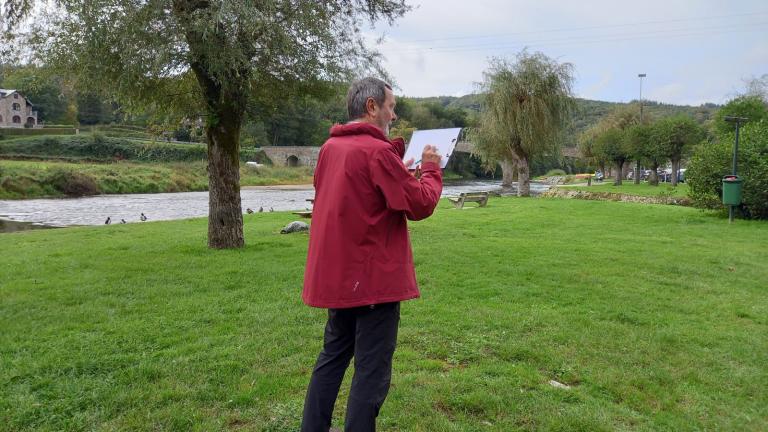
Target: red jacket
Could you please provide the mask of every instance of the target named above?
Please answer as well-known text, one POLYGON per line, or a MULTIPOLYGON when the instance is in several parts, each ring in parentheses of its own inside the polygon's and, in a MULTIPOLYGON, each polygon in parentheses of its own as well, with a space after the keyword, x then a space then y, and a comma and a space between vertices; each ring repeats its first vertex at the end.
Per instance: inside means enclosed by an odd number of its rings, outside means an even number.
POLYGON ((321 148, 314 176, 315 195, 302 299, 309 306, 328 308, 344 308, 406 300, 419 297, 406 219, 419 220, 430 216, 437 205, 442 189, 442 173, 437 163, 423 163, 420 181, 412 176, 403 164, 404 144, 402 139, 389 140, 378 127, 367 123, 351 123, 332 127, 331 136, 321 148))

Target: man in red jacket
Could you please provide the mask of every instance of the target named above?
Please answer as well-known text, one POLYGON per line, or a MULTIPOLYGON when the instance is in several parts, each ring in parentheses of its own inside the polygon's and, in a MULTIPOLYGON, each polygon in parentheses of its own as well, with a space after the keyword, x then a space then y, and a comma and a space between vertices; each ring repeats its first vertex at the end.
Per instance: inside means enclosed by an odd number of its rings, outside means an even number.
POLYGON ((302 432, 329 430, 333 409, 343 377, 351 359, 355 358, 355 371, 348 400, 345 427, 346 431, 362 432, 375 430, 375 421, 388 392, 399 321, 400 301, 419 297, 406 219, 420 220, 432 215, 442 192, 441 157, 434 146, 426 146, 422 155, 420 179, 407 170, 412 161, 402 163, 405 148, 403 139, 388 140, 389 125, 395 120, 395 100, 391 87, 380 79, 366 78, 351 84, 347 98, 349 123, 332 127, 329 138, 321 149, 314 176, 315 198, 302 298, 307 305, 329 309, 323 347, 313 371, 306 397, 302 425, 302 432))

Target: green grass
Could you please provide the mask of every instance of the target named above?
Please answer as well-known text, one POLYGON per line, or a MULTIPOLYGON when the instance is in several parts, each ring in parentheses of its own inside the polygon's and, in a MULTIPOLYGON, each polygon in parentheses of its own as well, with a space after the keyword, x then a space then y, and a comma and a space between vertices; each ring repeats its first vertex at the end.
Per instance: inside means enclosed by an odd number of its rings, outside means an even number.
MULTIPOLYGON (((597 201, 493 198, 487 208, 454 210, 444 201, 431 219, 410 225, 422 298, 404 303, 391 391, 378 420, 383 431, 503 431, 526 430, 605 431, 768 430, 768 265, 768 225, 763 222, 726 220, 692 208, 597 201), (570 390, 556 389, 546 383, 552 379, 573 386, 570 390)), ((297 431, 305 389, 321 340, 325 311, 305 307, 299 300, 308 236, 277 234, 282 226, 295 218, 287 212, 246 215, 246 248, 221 252, 207 249, 205 219, 27 232, 0 236, 0 430, 216 430, 297 431)), ((350 381, 344 381, 334 424, 340 425, 350 381)))
MULTIPOLYGON (((208 180, 205 162, 133 163, 129 162, 109 163, 80 163, 36 161, 14 161, 0 160, 0 199, 19 199, 45 197, 59 197, 67 195, 74 183, 81 184, 80 190, 85 190, 87 194, 104 193, 108 194, 201 191, 208 190, 208 180)), ((264 166, 257 169, 241 165, 241 186, 258 185, 299 184, 312 183, 312 169, 305 167, 292 168, 264 166)))
POLYGON ((678 197, 686 197, 688 194, 688 186, 684 183, 680 183, 674 188, 667 183, 660 183, 659 186, 652 186, 646 182, 636 185, 629 181, 625 182, 620 186, 614 186, 610 180, 602 183, 593 182, 591 186, 582 185, 578 186, 559 186, 568 190, 582 190, 592 192, 598 192, 619 193, 629 195, 648 196, 655 197, 659 196, 678 197))

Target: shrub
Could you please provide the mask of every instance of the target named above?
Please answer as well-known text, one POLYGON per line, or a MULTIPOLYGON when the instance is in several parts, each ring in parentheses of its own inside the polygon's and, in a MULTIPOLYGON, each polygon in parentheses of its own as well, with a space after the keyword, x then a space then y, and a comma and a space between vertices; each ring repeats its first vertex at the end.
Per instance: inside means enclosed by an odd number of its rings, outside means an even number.
POLYGON ((173 132, 173 136, 174 140, 179 141, 191 142, 191 129, 187 127, 180 127, 173 132))
POLYGON ((566 174, 566 172, 564 170, 560 169, 550 169, 546 174, 546 176, 550 177, 551 176, 565 176, 566 174))
MULTIPOLYGON (((747 124, 742 128, 740 135, 738 166, 739 174, 743 180, 743 203, 741 210, 743 216, 750 218, 768 219, 768 119, 747 124)), ((689 184, 689 194, 695 206, 703 208, 722 208, 721 198, 722 192, 721 177, 731 173, 732 150, 734 133, 723 135, 714 141, 699 145, 689 163, 686 173, 686 180, 689 184)))
POLYGON ((73 170, 62 168, 56 168, 47 175, 44 181, 50 185, 56 190, 65 195, 74 197, 99 194, 100 190, 94 178, 86 174, 77 172, 73 170))

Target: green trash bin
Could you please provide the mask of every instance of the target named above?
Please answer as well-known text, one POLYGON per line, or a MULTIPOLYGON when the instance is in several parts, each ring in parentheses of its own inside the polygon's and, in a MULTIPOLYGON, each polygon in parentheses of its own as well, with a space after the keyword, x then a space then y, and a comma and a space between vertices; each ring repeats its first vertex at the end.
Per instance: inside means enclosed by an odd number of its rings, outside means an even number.
POLYGON ((742 196, 742 180, 739 176, 729 175, 722 178, 722 184, 723 194, 722 196, 723 204, 730 206, 737 206, 741 204, 742 196))

